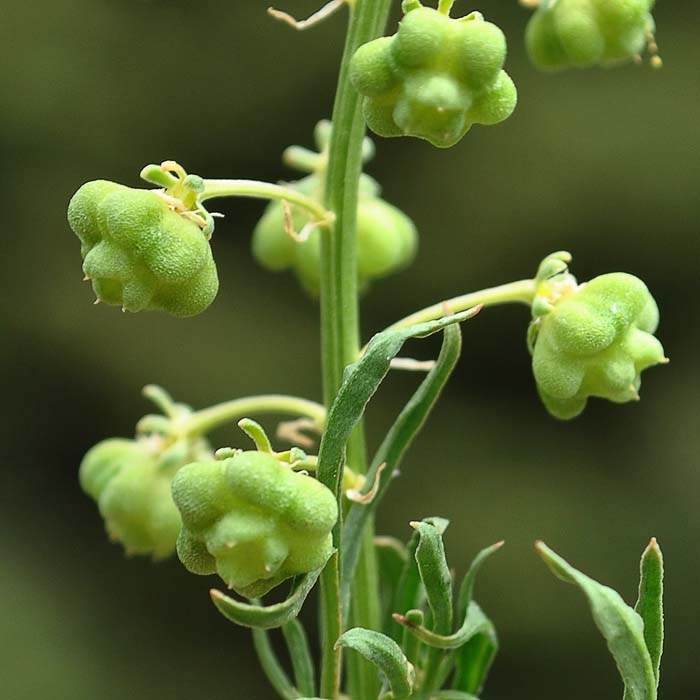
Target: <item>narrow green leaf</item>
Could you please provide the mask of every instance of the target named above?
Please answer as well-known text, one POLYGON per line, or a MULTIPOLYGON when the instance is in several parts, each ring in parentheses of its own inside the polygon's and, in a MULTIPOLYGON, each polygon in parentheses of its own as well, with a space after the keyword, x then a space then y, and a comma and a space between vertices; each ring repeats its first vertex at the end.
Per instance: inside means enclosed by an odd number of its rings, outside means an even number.
MULTIPOLYGON (((407 548, 408 558, 398 579, 392 610, 405 610, 417 609, 422 605, 421 594, 422 596, 420 577, 415 557, 419 536, 418 532, 414 531, 407 548)), ((403 628, 395 622, 391 627, 391 637, 398 642, 402 640, 403 628)))
POLYGON ((390 537, 375 537, 374 542, 381 587, 382 607, 382 613, 383 619, 390 619, 393 603, 400 578, 408 557, 407 547, 397 539, 390 537))
POLYGON ((631 700, 656 700, 656 681, 651 658, 644 639, 644 624, 640 615, 627 605, 616 591, 595 581, 577 570, 543 543, 539 541, 536 546, 537 551, 555 575, 567 582, 575 584, 587 597, 596 626, 606 640, 609 649, 616 663, 624 684, 627 697, 631 700))
POLYGON ((406 328, 383 331, 371 339, 363 355, 354 363, 346 367, 342 384, 328 413, 325 430, 320 444, 318 464, 318 478, 339 497, 346 446, 350 435, 362 416, 369 401, 390 369, 391 362, 408 339, 414 337, 426 337, 440 331, 449 326, 471 318, 479 309, 473 309, 433 321, 414 325, 406 328))
MULTIPOLYGON (((418 532, 419 538, 415 556, 421 580, 432 616, 432 631, 438 635, 449 635, 452 629, 453 607, 452 577, 446 560, 442 536, 449 522, 441 518, 429 518, 419 522, 412 522, 411 526, 418 532)), ((444 651, 436 647, 428 649, 423 665, 422 691, 429 692, 439 689, 443 670, 448 659, 444 651)))
POLYGON ((481 633, 491 624, 475 602, 471 601, 462 625, 459 630, 449 635, 442 635, 428 629, 421 624, 417 625, 406 615, 395 614, 394 619, 422 642, 433 648, 445 650, 454 650, 461 647, 477 634, 481 633))
POLYGON ((382 464, 388 465, 379 477, 379 487, 375 496, 369 504, 354 503, 348 511, 343 530, 344 543, 343 556, 343 574, 342 591, 345 601, 349 593, 350 587, 362 540, 361 534, 368 520, 374 512, 391 483, 393 475, 399 467, 404 456, 428 419, 460 357, 462 343, 459 325, 455 324, 445 328, 440 352, 435 364, 401 412, 384 439, 373 459, 367 477, 367 484, 374 484, 382 464))
POLYGON ((405 700, 413 693, 414 671, 413 667, 394 640, 378 632, 361 628, 353 628, 344 633, 338 641, 337 645, 352 649, 374 665, 386 676, 394 700, 405 700))
POLYGON ((309 647, 307 637, 303 625, 295 618, 281 626, 293 666, 296 686, 301 694, 305 696, 312 696, 316 695, 315 670, 313 659, 309 647))
POLYGON ((405 544, 395 537, 385 536, 376 536, 373 541, 377 555, 380 573, 385 573, 387 577, 398 578, 408 558, 408 550, 405 544))
POLYGON ((664 637, 663 590, 664 569, 662 552, 655 538, 652 539, 641 557, 640 572, 639 597, 634 610, 641 616, 644 623, 644 638, 651 658, 655 676, 658 684, 664 637))
POLYGON ((474 617, 475 627, 479 630, 457 651, 455 659, 455 673, 453 681, 453 689, 467 693, 480 694, 482 690, 498 649, 498 640, 495 628, 491 621, 486 617, 476 603, 472 601, 469 606, 468 617, 470 613, 474 617), (482 618, 480 623, 475 622, 479 614, 482 618), (471 612, 478 609, 478 612, 471 612))
POLYGON ((458 609, 460 616, 465 615, 472 598, 476 577, 481 567, 486 560, 503 546, 504 542, 500 541, 480 551, 473 560, 462 582, 458 599, 458 609))
POLYGON ((236 624, 247 627, 263 629, 270 629, 280 627, 296 617, 299 613, 306 598, 318 579, 321 570, 318 570, 296 578, 290 594, 283 602, 267 606, 263 606, 256 603, 246 604, 229 597, 217 590, 213 589, 209 592, 213 602, 219 611, 228 619, 236 624))
POLYGON ((283 700, 297 700, 301 694, 292 684, 286 672, 279 662, 272 646, 270 642, 268 632, 263 629, 254 629, 252 630, 254 647, 260 662, 261 667, 271 685, 283 700))
POLYGON ((415 555, 419 572, 432 614, 434 631, 440 634, 449 634, 452 628, 453 606, 452 577, 446 559, 442 537, 448 525, 448 521, 437 517, 411 522, 411 526, 419 533, 419 540, 415 555))

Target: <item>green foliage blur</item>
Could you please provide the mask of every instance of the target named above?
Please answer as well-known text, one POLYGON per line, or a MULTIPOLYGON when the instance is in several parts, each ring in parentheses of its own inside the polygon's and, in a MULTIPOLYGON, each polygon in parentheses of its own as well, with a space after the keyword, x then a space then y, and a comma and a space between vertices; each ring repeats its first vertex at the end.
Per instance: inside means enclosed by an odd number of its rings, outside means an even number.
MULTIPOLYGON (((4 466, 0 477, 2 549, 0 576, 0 697, 15 700, 267 699, 273 697, 255 663, 249 635, 218 616, 206 592, 215 581, 191 576, 175 559, 158 565, 124 556, 108 542, 93 504, 79 489, 76 469, 85 450, 107 436, 132 434, 134 422, 149 408, 138 392, 147 382, 157 382, 196 407, 251 393, 278 391, 320 397, 317 308, 302 295, 291 275, 272 275, 255 268, 249 238, 264 205, 253 201, 225 201, 212 244, 222 277, 221 295, 203 316, 186 320, 93 306, 89 285, 81 283, 79 247, 64 218, 69 197, 86 180, 105 177, 136 187, 141 166, 173 157, 203 177, 291 178, 278 156, 291 143, 311 145, 313 124, 330 113, 345 20, 341 15, 301 35, 267 17, 262 0, 73 0, 0 3, 0 188, 4 197, 2 332, 4 466)), ((652 534, 659 538, 667 563, 667 642, 660 697, 688 698, 694 694, 697 672, 695 648, 700 580, 700 365, 698 361, 700 114, 698 2, 659 0, 655 14, 665 68, 657 73, 646 66, 545 75, 526 63, 522 38, 528 12, 508 0, 477 6, 509 36, 508 70, 519 87, 520 103, 513 117, 495 128, 476 128, 455 148, 445 152, 413 139, 381 141, 369 171, 383 183, 386 198, 410 214, 421 232, 421 251, 413 268, 375 285, 365 299, 363 325, 366 337, 402 315, 455 294, 533 275, 540 260, 555 249, 571 249, 579 280, 618 269, 644 278, 662 309, 660 336, 673 363, 645 373, 640 404, 620 406, 593 401, 581 418, 565 424, 549 417, 536 395, 525 344, 526 308, 491 309, 464 326, 465 354, 443 400, 397 480, 379 516, 379 532, 408 538, 408 520, 439 514, 453 521, 445 539, 452 564, 461 572, 476 550, 503 537, 508 545, 482 572, 476 595, 499 629, 503 644, 485 698, 621 698, 618 676, 578 592, 553 580, 534 554, 531 542, 540 537, 578 566, 635 601, 638 557, 652 534)), ((392 374, 370 411, 370 439, 375 446, 417 381, 414 374, 392 374)), ((319 0, 285 0, 283 8, 301 17, 317 8, 319 0)), ((437 347, 426 340, 408 348, 414 356, 430 357, 437 347)), ((218 444, 242 444, 234 426, 217 434, 218 444)), ((313 605, 304 617, 314 631, 313 605)), ((476 9, 460 0, 456 10, 476 9)))

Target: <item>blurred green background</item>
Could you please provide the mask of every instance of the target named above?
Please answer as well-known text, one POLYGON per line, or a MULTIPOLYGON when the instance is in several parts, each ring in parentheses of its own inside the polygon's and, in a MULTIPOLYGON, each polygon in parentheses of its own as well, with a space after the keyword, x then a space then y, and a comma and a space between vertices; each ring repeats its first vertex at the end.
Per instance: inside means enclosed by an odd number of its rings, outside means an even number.
MULTIPOLYGON (((5 228, 1 357, 5 378, 0 523, 3 544, 0 574, 0 696, 9 700, 223 699, 273 697, 255 663, 248 634, 221 619, 208 601, 209 580, 191 576, 174 559, 159 565, 124 558, 120 548, 108 543, 94 505, 79 490, 75 473, 85 449, 106 436, 132 434, 134 423, 148 408, 138 391, 146 382, 157 382, 196 407, 251 393, 274 391, 320 396, 317 313, 289 275, 271 275, 256 269, 249 251, 250 233, 263 207, 256 201, 225 201, 213 243, 222 279, 221 294, 206 315, 185 321, 158 315, 124 315, 112 307, 93 307, 89 285, 82 285, 78 244, 65 223, 66 201, 83 181, 102 177, 137 186, 141 165, 175 157, 192 172, 211 177, 289 178, 278 157, 288 143, 310 144, 314 122, 330 114, 345 17, 300 35, 266 17, 262 0, 83 0, 10 3, 0 1, 0 177, 5 228)), ((381 141, 369 172, 383 182, 386 197, 412 215, 422 233, 420 257, 412 269, 375 285, 365 300, 363 329, 366 336, 416 308, 459 293, 532 275, 544 254, 562 248, 574 251, 574 272, 582 279, 617 269, 637 274, 647 282, 662 308, 661 336, 673 363, 645 373, 641 404, 621 407, 594 401, 580 419, 561 424, 544 413, 533 386, 524 339, 528 316, 526 308, 491 309, 464 327, 465 354, 442 402, 405 465, 379 516, 379 531, 407 538, 411 519, 440 514, 452 519, 446 542, 452 563, 460 572, 477 549, 504 537, 509 545, 482 573, 477 595, 499 628, 503 644, 485 698, 621 698, 618 677, 579 593, 555 581, 533 554, 532 541, 541 537, 591 575, 617 588, 629 602, 635 598, 638 556, 652 534, 660 539, 667 561, 667 641, 661 698, 690 698, 696 689, 700 574, 700 433, 697 299, 699 266, 700 96, 697 1, 661 0, 656 13, 664 71, 638 67, 544 75, 527 65, 521 43, 527 12, 514 3, 485 1, 478 7, 505 29, 510 41, 508 69, 521 91, 516 115, 499 127, 474 129, 456 148, 442 152, 416 140, 381 141)), ((397 373, 386 383, 371 410, 370 440, 375 444, 417 382, 415 376, 397 373)), ((302 17, 316 9, 318 0, 285 0, 284 8, 302 17)), ((218 434, 219 445, 241 440, 235 428, 218 434)), ((412 345, 412 355, 431 357, 435 344, 412 345)))

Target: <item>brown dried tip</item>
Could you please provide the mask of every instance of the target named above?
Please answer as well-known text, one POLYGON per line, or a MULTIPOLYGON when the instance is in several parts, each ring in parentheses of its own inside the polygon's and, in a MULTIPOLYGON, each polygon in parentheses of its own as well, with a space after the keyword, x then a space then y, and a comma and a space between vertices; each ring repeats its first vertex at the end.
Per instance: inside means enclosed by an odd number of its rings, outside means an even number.
POLYGON ((270 16, 287 24, 293 28, 300 31, 314 26, 318 24, 329 17, 342 7, 345 3, 351 0, 331 0, 314 14, 303 20, 298 20, 288 13, 278 10, 273 7, 268 7, 267 12, 270 16))
POLYGON ((365 505, 371 503, 378 493, 381 481, 381 476, 387 466, 386 461, 379 466, 372 487, 367 493, 362 493, 355 489, 349 489, 346 493, 346 498, 353 502, 365 505))
POLYGON ((415 627, 414 623, 408 618, 401 614, 397 613, 392 613, 392 619, 399 624, 409 627, 415 627))

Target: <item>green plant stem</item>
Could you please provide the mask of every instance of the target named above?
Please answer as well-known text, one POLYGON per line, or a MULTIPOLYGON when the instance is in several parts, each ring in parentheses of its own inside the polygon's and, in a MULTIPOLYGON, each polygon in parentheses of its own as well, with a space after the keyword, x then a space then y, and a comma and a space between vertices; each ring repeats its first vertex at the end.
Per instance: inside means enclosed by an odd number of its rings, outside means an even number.
MULTIPOLYGON (((341 383, 343 368, 357 359, 360 347, 356 247, 356 225, 359 181, 362 168, 362 146, 365 130, 361 109, 361 99, 350 83, 349 76, 350 61, 358 47, 379 36, 385 24, 392 0, 356 0, 351 5, 351 13, 333 113, 333 128, 330 146, 324 204, 336 217, 331 236, 322 236, 321 255, 321 318, 324 403, 329 407, 341 383)), ((337 698, 340 692, 341 652, 335 645, 342 632, 342 611, 340 595, 340 557, 338 552, 330 561, 322 575, 322 642, 321 697, 337 698)), ((364 435, 360 426, 349 442, 347 450, 347 463, 358 472, 366 471, 364 435)), ((356 598, 356 613, 360 615, 365 601, 373 606, 378 594, 375 574, 374 581, 365 582, 370 588, 356 598)), ((334 530, 335 547, 340 547, 341 522, 334 530)), ((360 562, 371 575, 372 566, 367 557, 375 555, 371 552, 360 562)), ((319 477, 322 482, 325 475, 319 472, 319 477)))
POLYGON ((333 218, 329 211, 313 198, 290 188, 270 183, 252 180, 234 179, 226 179, 224 180, 205 180, 205 191, 198 197, 201 202, 218 197, 228 197, 233 196, 285 201, 292 205, 298 206, 309 212, 316 221, 331 224, 333 218))
POLYGON ((322 405, 310 400, 292 396, 272 394, 241 398, 218 404, 196 412, 186 417, 180 427, 183 434, 189 437, 193 437, 203 435, 224 424, 256 414, 273 413, 288 414, 303 417, 307 417, 314 421, 316 427, 321 431, 325 423, 326 411, 322 405))
POLYGON ((478 306, 490 306, 508 303, 522 303, 530 305, 534 298, 536 285, 535 280, 526 279, 458 296, 432 305, 403 318, 390 326, 387 330, 403 328, 419 323, 434 320, 478 306))

